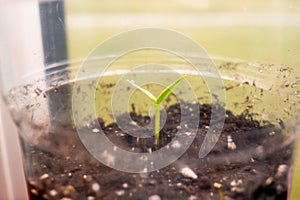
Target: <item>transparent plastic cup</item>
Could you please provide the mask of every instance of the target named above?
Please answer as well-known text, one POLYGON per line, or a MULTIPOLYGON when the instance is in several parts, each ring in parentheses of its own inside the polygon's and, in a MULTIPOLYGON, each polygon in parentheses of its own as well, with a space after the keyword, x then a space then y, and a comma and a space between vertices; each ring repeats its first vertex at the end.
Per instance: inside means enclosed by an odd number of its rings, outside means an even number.
MULTIPOLYGON (((114 116, 111 100, 122 76, 135 73, 133 77, 141 74, 154 75, 160 78, 172 77, 173 70, 167 71, 144 69, 133 72, 127 68, 144 61, 140 55, 135 60, 123 58, 114 63, 109 71, 101 76, 87 77, 79 80, 75 77, 81 63, 62 63, 69 66, 63 69, 56 65, 51 68, 52 73, 42 72, 34 75, 29 80, 14 88, 4 95, 5 100, 19 129, 19 136, 22 147, 24 166, 29 195, 31 199, 48 197, 59 198, 67 197, 81 199, 91 196, 98 198, 129 198, 136 199, 146 194, 150 196, 156 194, 163 198, 179 199, 188 196, 218 199, 220 195, 236 198, 257 198, 266 195, 285 196, 291 183, 290 175, 294 160, 294 147, 298 129, 298 87, 299 81, 292 69, 288 67, 253 62, 213 59, 220 73, 226 92, 226 107, 227 111, 224 128, 218 142, 206 157, 199 159, 198 154, 202 139, 197 137, 194 142, 180 158, 164 168, 144 173, 127 173, 106 166, 98 160, 96 155, 104 152, 89 149, 86 144, 78 130, 85 129, 84 134, 101 134, 99 129, 93 127, 96 119, 89 115, 82 114, 82 124, 75 124, 74 112, 84 112, 89 96, 95 92, 94 108, 104 133, 116 146, 121 145, 124 150, 129 151, 147 146, 155 151, 155 145, 147 140, 140 139, 140 143, 135 143, 137 139, 118 129, 113 133, 108 132, 125 112, 134 112, 142 116, 148 116, 151 103, 138 92, 133 93, 128 104, 114 116), (83 107, 72 107, 72 96, 76 91, 86 95, 79 100, 83 107), (188 168, 196 174, 197 178, 182 172, 182 168, 188 168), (184 188, 189 186, 193 191, 189 191, 184 188), (274 193, 265 193, 272 188, 274 193), (128 139, 119 141, 118 137, 128 139), (252 185, 255 179, 257 184, 252 185), (165 182, 169 183, 166 189, 165 182), (135 108, 131 107, 133 102, 135 108)), ((205 118, 210 114, 207 106, 211 101, 211 96, 200 75, 184 67, 180 73, 189 75, 187 80, 199 100, 201 110, 198 130, 205 130, 208 125, 205 118)), ((160 58, 156 54, 143 52, 139 55, 147 54, 147 62, 157 61, 164 62, 171 67, 186 66, 185 60, 160 58)), ((180 97, 171 96, 163 107, 169 112, 168 108, 177 103, 180 97)), ((96 68, 103 63, 104 57, 91 62, 96 68)), ((161 87, 149 84, 149 88, 154 92, 160 91, 161 87)), ((197 62, 206 63, 205 59, 189 57, 197 62)), ((178 91, 182 96, 190 91, 178 91)))

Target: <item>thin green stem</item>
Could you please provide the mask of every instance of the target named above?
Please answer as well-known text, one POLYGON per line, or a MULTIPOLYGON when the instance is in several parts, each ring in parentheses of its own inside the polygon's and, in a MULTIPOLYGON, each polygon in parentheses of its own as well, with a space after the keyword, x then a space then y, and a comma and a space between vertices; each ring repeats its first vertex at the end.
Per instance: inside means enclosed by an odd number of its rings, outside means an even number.
POLYGON ((155 102, 154 106, 155 112, 155 139, 157 143, 159 139, 160 123, 160 104, 156 104, 155 102))

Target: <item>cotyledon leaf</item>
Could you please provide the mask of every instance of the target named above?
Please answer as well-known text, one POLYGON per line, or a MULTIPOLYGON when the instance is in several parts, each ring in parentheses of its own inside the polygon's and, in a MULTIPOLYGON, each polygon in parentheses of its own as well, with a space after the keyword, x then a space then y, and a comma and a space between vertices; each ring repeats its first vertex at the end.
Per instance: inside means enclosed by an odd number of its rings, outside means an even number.
POLYGON ((157 99, 152 93, 141 87, 135 84, 133 80, 129 81, 131 80, 127 80, 129 83, 141 91, 145 94, 155 103, 157 100, 157 99))
POLYGON ((161 92, 156 101, 157 104, 159 104, 165 100, 172 92, 175 88, 181 81, 187 77, 187 75, 184 75, 182 76, 174 82, 171 84, 161 92))

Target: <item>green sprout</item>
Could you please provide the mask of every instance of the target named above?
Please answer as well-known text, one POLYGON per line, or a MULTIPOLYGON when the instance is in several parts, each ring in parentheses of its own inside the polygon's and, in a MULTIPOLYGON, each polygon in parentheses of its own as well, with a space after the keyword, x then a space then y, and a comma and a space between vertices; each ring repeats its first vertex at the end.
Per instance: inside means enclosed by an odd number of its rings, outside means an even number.
POLYGON ((158 97, 155 97, 152 93, 145 89, 135 84, 133 80, 129 81, 130 80, 126 80, 132 85, 141 91, 148 96, 150 100, 154 103, 155 117, 155 132, 154 134, 156 142, 156 144, 159 138, 160 124, 160 105, 172 92, 175 88, 181 81, 187 77, 187 75, 184 75, 171 84, 160 93, 158 97))

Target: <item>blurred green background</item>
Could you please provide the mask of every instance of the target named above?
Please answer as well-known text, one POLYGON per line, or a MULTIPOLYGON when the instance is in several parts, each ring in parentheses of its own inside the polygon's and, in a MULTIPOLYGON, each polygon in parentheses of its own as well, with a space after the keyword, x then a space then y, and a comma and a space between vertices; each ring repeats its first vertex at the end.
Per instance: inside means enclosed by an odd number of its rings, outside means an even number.
MULTIPOLYGON (((248 0, 237 1, 231 0, 227 1, 215 0, 165 0, 161 1, 157 0, 146 1, 138 0, 125 1, 109 0, 91 0, 87 1, 79 0, 65 0, 66 20, 66 25, 68 41, 68 51, 70 59, 84 58, 98 45, 102 42, 115 34, 136 28, 153 27, 168 28, 182 33, 191 38, 201 45, 206 50, 209 55, 241 59, 246 60, 280 64, 285 64, 295 69, 295 73, 300 74, 300 0, 248 0)), ((292 199, 300 199, 300 174, 297 173, 300 169, 300 161, 295 169, 294 187, 292 199)))
POLYGON ((190 37, 201 45, 211 55, 215 55, 238 58, 248 60, 282 64, 286 64, 293 67, 299 72, 300 54, 300 1, 294 0, 267 0, 263 1, 253 0, 242 1, 200 0, 168 0, 160 1, 156 0, 148 1, 133 0, 129 1, 103 0, 99 1, 91 0, 87 3, 81 0, 68 0, 65 5, 67 14, 66 20, 68 31, 69 53, 71 58, 85 57, 94 48, 104 40, 115 34, 135 28, 150 27, 158 27, 167 28, 178 31, 190 37))

